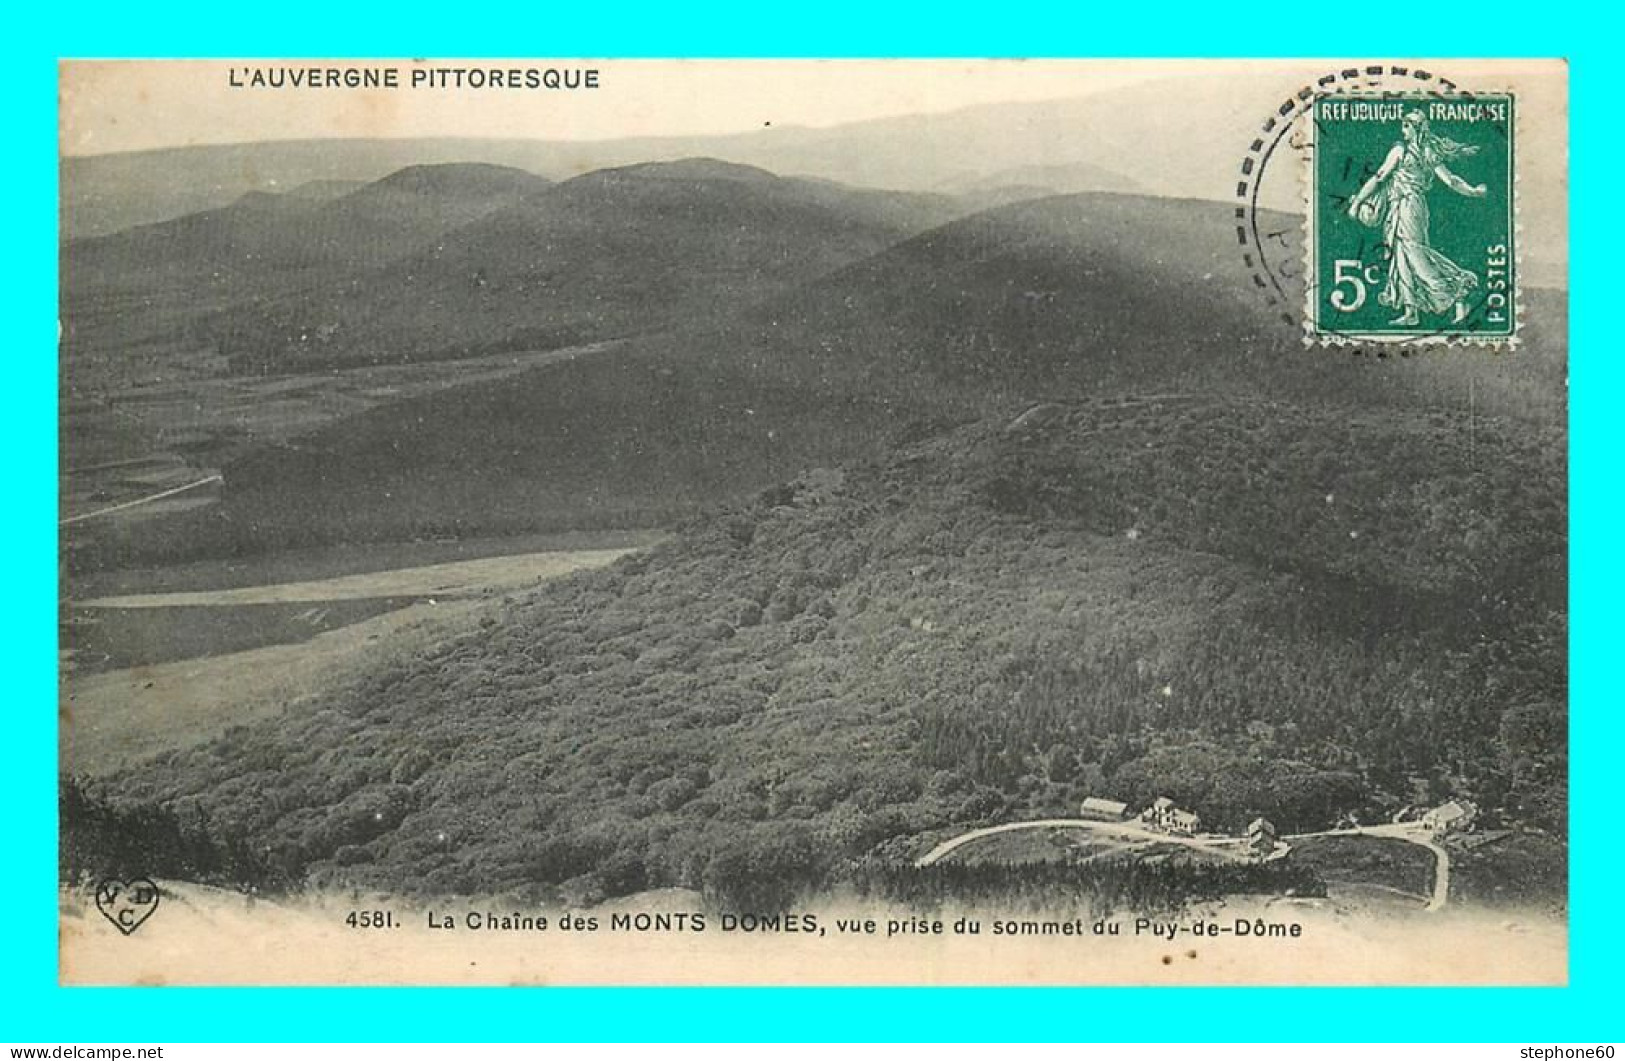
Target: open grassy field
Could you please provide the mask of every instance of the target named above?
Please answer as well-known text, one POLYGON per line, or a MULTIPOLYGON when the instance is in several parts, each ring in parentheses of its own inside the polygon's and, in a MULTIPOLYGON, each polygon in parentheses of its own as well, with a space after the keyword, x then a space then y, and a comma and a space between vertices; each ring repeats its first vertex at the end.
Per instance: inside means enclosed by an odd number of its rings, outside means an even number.
POLYGON ((1568 846, 1558 838, 1527 833, 1511 836, 1472 850, 1452 850, 1451 902, 1494 907, 1512 907, 1541 909, 1561 914, 1567 911, 1568 863, 1568 846))
MULTIPOLYGON (((71 773, 95 773, 222 735, 232 728, 265 718, 343 685, 348 676, 379 666, 399 665, 473 622, 473 616, 493 595, 608 564, 631 551, 630 538, 620 537, 619 548, 563 550, 344 575, 331 579, 108 598, 104 606, 72 608, 64 621, 61 702, 63 769, 71 773)), ((299 570, 289 557, 263 564, 258 572, 299 570)), ((183 572, 175 580, 187 585, 221 569, 183 572)), ((330 571, 340 558, 323 555, 330 571)), ((312 562, 302 568, 310 573, 323 566, 312 562)))
POLYGON ((486 593, 515 588, 563 574, 612 562, 632 550, 611 548, 509 555, 347 575, 329 578, 223 588, 94 598, 83 603, 89 609, 168 609, 263 606, 315 602, 354 602, 404 597, 432 599, 486 593))
POLYGON ((1024 863, 1050 861, 1076 861, 1117 852, 1127 853, 1139 846, 1132 842, 1121 842, 1096 834, 1076 829, 1033 829, 994 834, 968 844, 950 853, 942 860, 973 865, 987 863, 1024 863))
MULTIPOLYGON (((633 550, 627 547, 566 550, 499 556, 270 583, 117 595, 80 600, 66 611, 59 633, 67 673, 81 674, 223 655, 276 644, 289 644, 416 603, 493 595, 578 571, 608 564, 633 550)), ((261 574, 273 568, 287 574, 299 569, 290 557, 280 557, 281 564, 258 564, 261 574)), ((192 570, 176 580, 194 583, 203 572, 192 570)), ((218 575, 223 565, 200 565, 218 575)))
POLYGON ((1176 865, 1214 865, 1233 864, 1240 860, 1230 848, 1216 849, 1204 849, 1177 843, 1165 842, 1145 845, 1136 849, 1135 856, 1145 862, 1165 862, 1176 865))
POLYGON ((67 654, 72 676, 234 653, 275 644, 291 644, 413 604, 413 598, 376 597, 320 603, 292 602, 220 606, 200 604, 162 607, 105 607, 76 609, 60 631, 60 649, 67 654))
POLYGON ((439 605, 417 604, 324 632, 295 643, 273 644, 241 651, 66 678, 59 697, 60 769, 73 775, 99 775, 148 758, 222 737, 234 729, 275 717, 345 683, 354 668, 380 665, 424 651, 468 622, 481 603, 456 601, 439 605))
POLYGON ((1315 869, 1326 883, 1333 898, 1354 897, 1379 901, 1396 900, 1420 906, 1426 902, 1432 888, 1435 860, 1428 850, 1405 841, 1358 835, 1317 837, 1295 842, 1288 858, 1293 863, 1315 869))
POLYGON ((657 530, 542 533, 509 537, 432 540, 385 543, 343 544, 165 566, 136 567, 88 574, 70 579, 64 593, 74 602, 100 598, 216 591, 340 579, 381 572, 385 580, 396 579, 409 570, 533 554, 567 554, 582 551, 644 549, 665 537, 657 530))

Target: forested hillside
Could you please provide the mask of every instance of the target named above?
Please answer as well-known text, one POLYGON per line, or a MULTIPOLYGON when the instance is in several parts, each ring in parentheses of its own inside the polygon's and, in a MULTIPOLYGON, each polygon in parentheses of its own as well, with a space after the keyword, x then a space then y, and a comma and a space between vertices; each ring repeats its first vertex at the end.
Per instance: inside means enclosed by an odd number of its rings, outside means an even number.
POLYGON ((1482 417, 1469 428, 1444 414, 1192 395, 1013 406, 879 458, 813 471, 686 525, 673 542, 600 571, 494 602, 475 627, 418 655, 398 655, 274 720, 110 778, 100 792, 122 806, 159 804, 267 857, 288 877, 422 894, 606 896, 669 884, 749 896, 754 882, 815 886, 859 872, 859 863, 908 861, 963 826, 1070 811, 1088 793, 1140 803, 1168 794, 1224 830, 1266 813, 1286 831, 1326 827, 1345 814, 1383 815, 1417 797, 1470 796, 1499 821, 1560 831, 1564 815, 1566 501, 1560 444, 1526 423, 1482 417))

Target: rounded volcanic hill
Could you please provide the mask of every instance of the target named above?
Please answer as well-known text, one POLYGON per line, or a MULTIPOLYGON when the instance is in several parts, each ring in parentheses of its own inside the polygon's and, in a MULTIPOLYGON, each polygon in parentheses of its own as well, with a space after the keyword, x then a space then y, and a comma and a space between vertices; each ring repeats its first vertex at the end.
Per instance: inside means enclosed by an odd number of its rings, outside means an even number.
POLYGON ((285 300, 255 320, 259 358, 269 364, 422 360, 502 350, 545 349, 706 322, 798 287, 962 213, 962 207, 948 197, 851 189, 828 183, 781 178, 753 167, 696 159, 595 171, 516 198, 423 245, 420 251, 358 275, 326 292, 285 300))
MULTIPOLYGON (((494 382, 455 388, 351 417, 288 448, 256 455, 228 477, 235 484, 227 501, 276 526, 290 503, 312 517, 305 530, 379 537, 422 526, 498 529, 655 523, 787 479, 813 466, 885 453, 900 442, 987 415, 1054 400, 1089 400, 1114 395, 1223 394, 1369 410, 1497 410, 1489 373, 1474 373, 1470 399, 1461 361, 1362 357, 1306 347, 1256 292, 1234 248, 1233 214, 1211 203, 1087 193, 1019 204, 948 223, 745 309, 647 333, 617 347, 494 382)), ((705 183, 631 181, 628 202, 711 203, 705 183)), ((1496 364, 1516 386, 1550 391, 1549 357, 1532 347, 1496 364)), ((620 181, 601 176, 574 191, 568 181, 540 199, 620 181)), ((618 237, 583 228, 568 230, 604 242, 618 237)), ((582 288, 612 302, 614 291, 595 284, 582 288)), ((640 299, 671 288, 639 284, 640 299)), ((441 252, 473 255, 473 241, 441 252)), ((558 321, 537 298, 538 319, 558 321)))

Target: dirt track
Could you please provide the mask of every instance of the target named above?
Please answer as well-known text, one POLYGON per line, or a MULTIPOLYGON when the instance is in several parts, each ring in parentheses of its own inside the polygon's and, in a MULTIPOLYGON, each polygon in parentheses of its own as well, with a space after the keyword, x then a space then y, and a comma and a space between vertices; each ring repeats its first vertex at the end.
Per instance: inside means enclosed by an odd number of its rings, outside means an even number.
MULTIPOLYGON (((943 842, 916 860, 915 866, 930 866, 963 846, 989 836, 1015 831, 1037 829, 1084 829, 1117 838, 1177 844, 1220 855, 1235 861, 1244 860, 1245 854, 1230 848, 1239 847, 1241 839, 1237 837, 1183 837, 1152 830, 1127 822, 1106 822, 1089 819, 1046 819, 1009 823, 972 830, 943 842)), ((1301 840, 1313 837, 1366 835, 1412 843, 1426 848, 1434 854, 1436 865, 1431 895, 1425 908, 1429 912, 1441 911, 1448 902, 1450 879, 1449 853, 1416 824, 1393 824, 1295 835, 1286 840, 1301 840)))
POLYGON ((508 589, 586 569, 604 566, 635 550, 624 548, 546 552, 461 561, 313 580, 214 590, 111 596, 76 602, 82 608, 127 608, 300 603, 392 597, 456 597, 488 589, 508 589))

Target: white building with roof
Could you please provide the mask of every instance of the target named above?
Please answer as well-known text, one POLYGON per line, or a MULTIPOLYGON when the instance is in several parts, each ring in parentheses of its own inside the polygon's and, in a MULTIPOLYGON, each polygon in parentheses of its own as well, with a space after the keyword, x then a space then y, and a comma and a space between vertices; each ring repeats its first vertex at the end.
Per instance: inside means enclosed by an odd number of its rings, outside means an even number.
POLYGON ((1426 812, 1422 818, 1423 827, 1430 832, 1441 834, 1466 831, 1478 815, 1478 807, 1471 802, 1464 800, 1451 800, 1426 812))
POLYGON ((1110 821, 1122 821, 1127 815, 1128 807, 1124 802, 1092 796, 1083 800, 1080 809, 1081 817, 1097 820, 1110 821))

